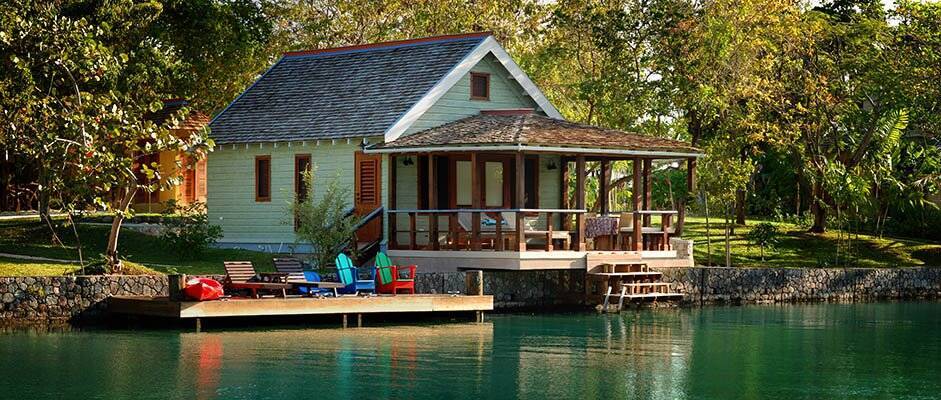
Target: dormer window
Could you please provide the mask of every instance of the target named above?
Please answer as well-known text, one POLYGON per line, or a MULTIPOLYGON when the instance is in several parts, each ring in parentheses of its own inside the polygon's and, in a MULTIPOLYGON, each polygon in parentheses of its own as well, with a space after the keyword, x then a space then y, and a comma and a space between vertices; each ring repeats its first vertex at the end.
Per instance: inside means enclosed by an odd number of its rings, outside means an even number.
POLYGON ((471 90, 470 100, 489 100, 490 90, 490 75, 486 73, 482 73, 470 72, 471 90))

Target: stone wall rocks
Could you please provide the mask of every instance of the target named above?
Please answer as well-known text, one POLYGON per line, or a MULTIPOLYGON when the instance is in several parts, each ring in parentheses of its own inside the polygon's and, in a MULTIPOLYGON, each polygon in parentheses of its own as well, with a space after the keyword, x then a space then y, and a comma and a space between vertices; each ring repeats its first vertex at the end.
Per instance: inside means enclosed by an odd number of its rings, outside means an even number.
MULTIPOLYGON (((672 282, 674 290, 684 294, 685 304, 798 302, 815 301, 871 301, 889 299, 941 298, 941 268, 842 269, 728 268, 691 267, 687 268, 660 268, 664 281, 672 282)), ((103 315, 107 307, 106 298, 115 295, 168 296, 168 278, 164 276, 82 276, 0 277, 0 321, 28 321, 93 319, 103 315)), ((580 270, 542 270, 538 271, 483 271, 484 294, 494 295, 494 305, 498 310, 531 309, 555 310, 567 306, 584 306, 585 272, 580 270)), ((443 273, 419 273, 416 278, 416 288, 419 293, 466 293, 465 272, 447 272, 443 273)))
POLYGON ((799 269, 777 268, 720 268, 695 267, 691 268, 660 268, 664 281, 673 283, 676 291, 684 294, 686 302, 701 303, 759 303, 825 301, 859 301, 891 299, 941 298, 941 268, 803 268, 799 269))
POLYGON ((0 277, 0 320, 46 320, 95 318, 101 316, 106 309, 106 298, 116 295, 166 296, 168 287, 167 276, 131 275, 127 276, 52 276, 30 277, 0 277))

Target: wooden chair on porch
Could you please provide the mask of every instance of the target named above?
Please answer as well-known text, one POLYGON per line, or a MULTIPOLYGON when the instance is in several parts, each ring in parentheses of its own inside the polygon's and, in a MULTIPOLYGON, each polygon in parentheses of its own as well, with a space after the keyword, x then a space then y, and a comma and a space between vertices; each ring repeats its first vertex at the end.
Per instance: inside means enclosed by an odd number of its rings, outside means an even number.
MULTIPOLYGON (((479 231, 479 236, 483 247, 494 249, 496 246, 497 235, 496 230, 497 219, 495 215, 487 215, 490 213, 481 213, 481 219, 479 231)), ((516 235, 516 221, 513 213, 505 212, 501 212, 500 217, 501 229, 500 229, 505 249, 512 249, 512 240, 516 235)), ((466 244, 469 246, 471 239, 473 223, 473 218, 472 213, 466 212, 460 212, 457 219, 460 230, 457 237, 451 240, 457 240, 459 245, 466 244), (466 237, 466 242, 462 239, 466 237)))

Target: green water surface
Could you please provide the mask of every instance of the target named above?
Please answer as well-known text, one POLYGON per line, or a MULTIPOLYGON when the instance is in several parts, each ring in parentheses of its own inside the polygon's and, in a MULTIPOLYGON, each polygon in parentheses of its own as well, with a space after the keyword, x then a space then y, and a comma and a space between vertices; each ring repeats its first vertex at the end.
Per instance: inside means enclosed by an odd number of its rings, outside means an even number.
POLYGON ((880 398, 889 399, 941 399, 941 303, 890 303, 723 307, 639 311, 620 314, 496 315, 483 324, 466 323, 348 329, 267 328, 263 330, 232 330, 195 333, 176 330, 69 330, 51 333, 17 329, 0 334, 0 399, 375 399, 379 398, 458 399, 501 398, 549 399, 566 398, 589 399, 760 399, 880 398))

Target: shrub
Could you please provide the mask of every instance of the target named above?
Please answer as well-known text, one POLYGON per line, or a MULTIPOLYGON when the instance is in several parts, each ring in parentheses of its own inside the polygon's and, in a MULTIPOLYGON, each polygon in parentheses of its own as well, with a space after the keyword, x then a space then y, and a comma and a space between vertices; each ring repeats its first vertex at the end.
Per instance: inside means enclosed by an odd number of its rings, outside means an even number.
POLYGON ((160 237, 164 245, 182 259, 188 259, 197 257, 201 255, 222 236, 222 227, 209 224, 204 203, 196 202, 181 206, 173 202, 169 202, 167 208, 164 212, 164 228, 160 237))
POLYGON ((750 231, 745 236, 748 241, 759 246, 761 259, 764 262, 764 252, 765 248, 772 248, 777 243, 779 232, 777 226, 769 222, 762 222, 752 227, 750 231))
POLYGON ((334 177, 326 186, 324 193, 319 199, 315 199, 313 189, 312 174, 308 171, 304 176, 305 186, 309 189, 306 196, 295 199, 290 208, 297 227, 296 235, 299 240, 309 243, 313 248, 315 261, 317 268, 323 271, 351 239, 355 233, 356 217, 349 212, 348 200, 352 197, 348 187, 341 186, 338 177, 334 177))

